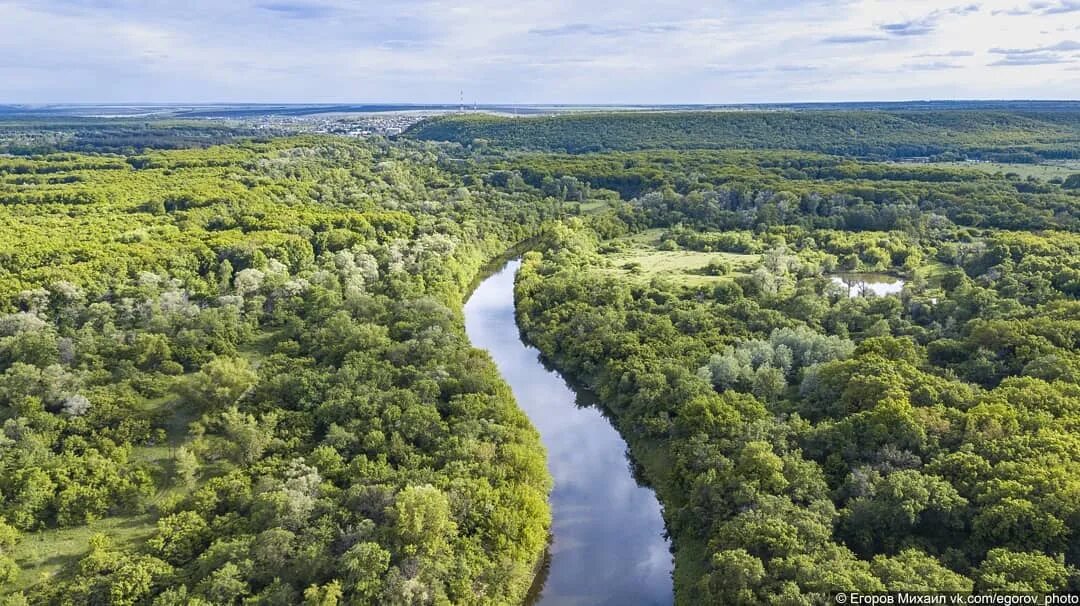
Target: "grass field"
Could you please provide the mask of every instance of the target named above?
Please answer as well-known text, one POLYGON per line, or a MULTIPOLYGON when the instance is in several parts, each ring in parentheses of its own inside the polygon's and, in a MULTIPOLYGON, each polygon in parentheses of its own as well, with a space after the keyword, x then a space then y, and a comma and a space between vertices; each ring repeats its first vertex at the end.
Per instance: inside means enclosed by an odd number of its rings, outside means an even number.
POLYGON ((611 203, 604 200, 593 200, 580 203, 580 212, 583 214, 595 214, 603 211, 611 207, 611 203))
MULTIPOLYGON (((1056 177, 1064 179, 1073 174, 1080 173, 1080 160, 1069 160, 1050 163, 1029 164, 1013 163, 978 162, 938 162, 925 165, 931 167, 969 169, 990 174, 1003 173, 1003 174, 1014 173, 1025 179, 1033 177, 1043 180, 1049 180, 1056 177)), ((912 166, 908 163, 893 163, 903 166, 912 166)))
POLYGON ((162 443, 136 446, 131 453, 132 459, 149 463, 160 469, 162 487, 150 500, 151 512, 137 515, 112 516, 94 521, 86 525, 68 528, 55 528, 25 533, 13 552, 21 571, 13 586, 4 590, 19 591, 41 583, 48 583, 51 578, 86 555, 91 537, 99 533, 108 535, 117 547, 136 547, 144 543, 156 530, 157 515, 152 511, 163 503, 184 493, 187 489, 173 485, 175 449, 181 444, 187 424, 197 419, 196 411, 174 395, 169 395, 144 401, 144 408, 149 411, 168 410, 168 417, 165 424, 168 439, 162 443))
POLYGON ((614 244, 619 250, 604 254, 609 266, 597 269, 602 273, 644 282, 660 277, 674 279, 686 285, 693 286, 714 283, 745 272, 746 268, 760 260, 760 255, 713 252, 708 253, 682 250, 659 250, 660 237, 664 230, 654 229, 616 240, 614 244), (731 272, 725 276, 707 275, 706 270, 714 261, 722 261, 730 266, 731 272))
POLYGON ((4 587, 5 591, 16 592, 40 583, 46 583, 67 566, 73 564, 84 556, 88 550, 89 539, 94 535, 100 533, 108 535, 117 547, 128 547, 142 545, 156 530, 156 519, 150 514, 143 515, 110 517, 77 527, 45 530, 34 533, 25 533, 21 541, 15 547, 13 555, 21 570, 12 587, 4 587))
MULTIPOLYGON (((144 400, 142 407, 146 412, 164 414, 165 420, 166 440, 155 444, 135 446, 131 455, 133 459, 150 463, 160 469, 159 490, 150 500, 150 512, 137 515, 111 516, 79 527, 50 529, 24 534, 13 554, 21 570, 12 587, 5 586, 0 594, 19 591, 44 583, 86 555, 91 537, 99 533, 108 535, 118 547, 138 547, 153 535, 156 529, 157 516, 155 510, 164 503, 180 498, 191 489, 174 483, 176 450, 186 439, 188 425, 200 417, 197 409, 170 390, 165 396, 144 400)), ((266 331, 238 352, 257 366, 260 360, 272 350, 277 332, 266 331)), ((185 379, 178 376, 177 382, 185 379)))

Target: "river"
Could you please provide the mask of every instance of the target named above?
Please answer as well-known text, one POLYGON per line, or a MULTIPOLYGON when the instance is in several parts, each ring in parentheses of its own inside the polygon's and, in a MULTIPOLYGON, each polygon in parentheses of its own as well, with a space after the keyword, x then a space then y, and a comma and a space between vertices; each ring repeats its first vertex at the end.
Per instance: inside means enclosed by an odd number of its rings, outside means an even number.
POLYGON ((589 405, 557 374, 540 363, 538 350, 523 344, 515 321, 513 283, 520 261, 512 261, 479 284, 464 307, 467 334, 473 345, 490 353, 521 407, 541 434, 554 484, 551 500, 553 523, 548 570, 536 604, 547 606, 609 605, 662 606, 672 604, 672 560, 663 526, 660 507, 653 491, 635 482, 626 454, 627 444, 597 408, 589 405))

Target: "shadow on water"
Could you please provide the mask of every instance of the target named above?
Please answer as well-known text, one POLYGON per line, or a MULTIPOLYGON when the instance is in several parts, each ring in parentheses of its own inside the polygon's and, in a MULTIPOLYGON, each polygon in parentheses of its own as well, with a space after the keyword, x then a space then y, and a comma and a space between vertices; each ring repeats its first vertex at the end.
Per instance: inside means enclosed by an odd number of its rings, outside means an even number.
POLYGON ((623 605, 666 606, 673 602, 671 577, 672 561, 659 505, 653 492, 640 484, 632 464, 628 464, 627 445, 586 390, 576 389, 541 361, 539 351, 522 342, 515 317, 513 292, 514 276, 521 261, 512 260, 483 280, 473 292, 465 306, 466 330, 474 346, 489 352, 519 403, 539 432, 548 454, 548 465, 554 479, 551 501, 553 520, 551 542, 529 602, 545 606, 623 605))
MULTIPOLYGON (((601 404, 591 387, 567 377, 563 376, 555 366, 543 353, 538 353, 538 361, 545 370, 560 377, 568 388, 575 393, 575 406, 579 408, 596 410, 617 432, 619 429, 619 423, 617 418, 612 415, 608 409, 601 404)), ((624 452, 629 471, 639 486, 652 490, 646 478, 645 471, 631 455, 628 445, 624 452)), ((519 330, 519 338, 526 347, 534 348, 524 334, 519 330)))

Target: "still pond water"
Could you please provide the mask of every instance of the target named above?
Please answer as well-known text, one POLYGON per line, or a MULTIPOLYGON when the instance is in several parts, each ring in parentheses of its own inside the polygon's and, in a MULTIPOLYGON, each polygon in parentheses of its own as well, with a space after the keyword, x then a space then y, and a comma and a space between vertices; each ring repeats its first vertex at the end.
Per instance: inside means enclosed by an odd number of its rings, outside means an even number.
POLYGON ((513 281, 521 261, 512 261, 480 284, 465 305, 466 330, 473 345, 490 353, 519 403, 541 435, 555 485, 551 497, 553 521, 549 568, 537 604, 545 606, 611 605, 665 606, 672 603, 672 560, 663 527, 660 507, 653 492, 635 482, 626 454, 626 443, 600 411, 574 392, 558 374, 548 369, 539 361, 539 351, 521 342, 514 314, 513 281))
POLYGON ((853 297, 869 294, 881 296, 900 294, 906 281, 887 274, 877 273, 858 273, 852 272, 832 274, 828 277, 835 284, 847 289, 849 297, 853 297))

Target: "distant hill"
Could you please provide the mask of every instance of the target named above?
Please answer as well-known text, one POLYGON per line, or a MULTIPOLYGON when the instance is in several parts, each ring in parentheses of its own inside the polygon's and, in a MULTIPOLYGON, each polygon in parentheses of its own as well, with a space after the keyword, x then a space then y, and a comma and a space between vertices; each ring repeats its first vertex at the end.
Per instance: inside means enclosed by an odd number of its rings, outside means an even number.
POLYGON ((795 149, 871 158, 937 157, 944 160, 966 158, 1019 162, 1080 157, 1080 109, 1064 104, 1051 109, 1009 111, 974 109, 915 111, 817 110, 578 113, 555 116, 516 118, 472 114, 439 116, 419 123, 404 135, 421 140, 452 141, 465 145, 486 144, 500 148, 581 153, 616 150, 677 149, 795 149))

